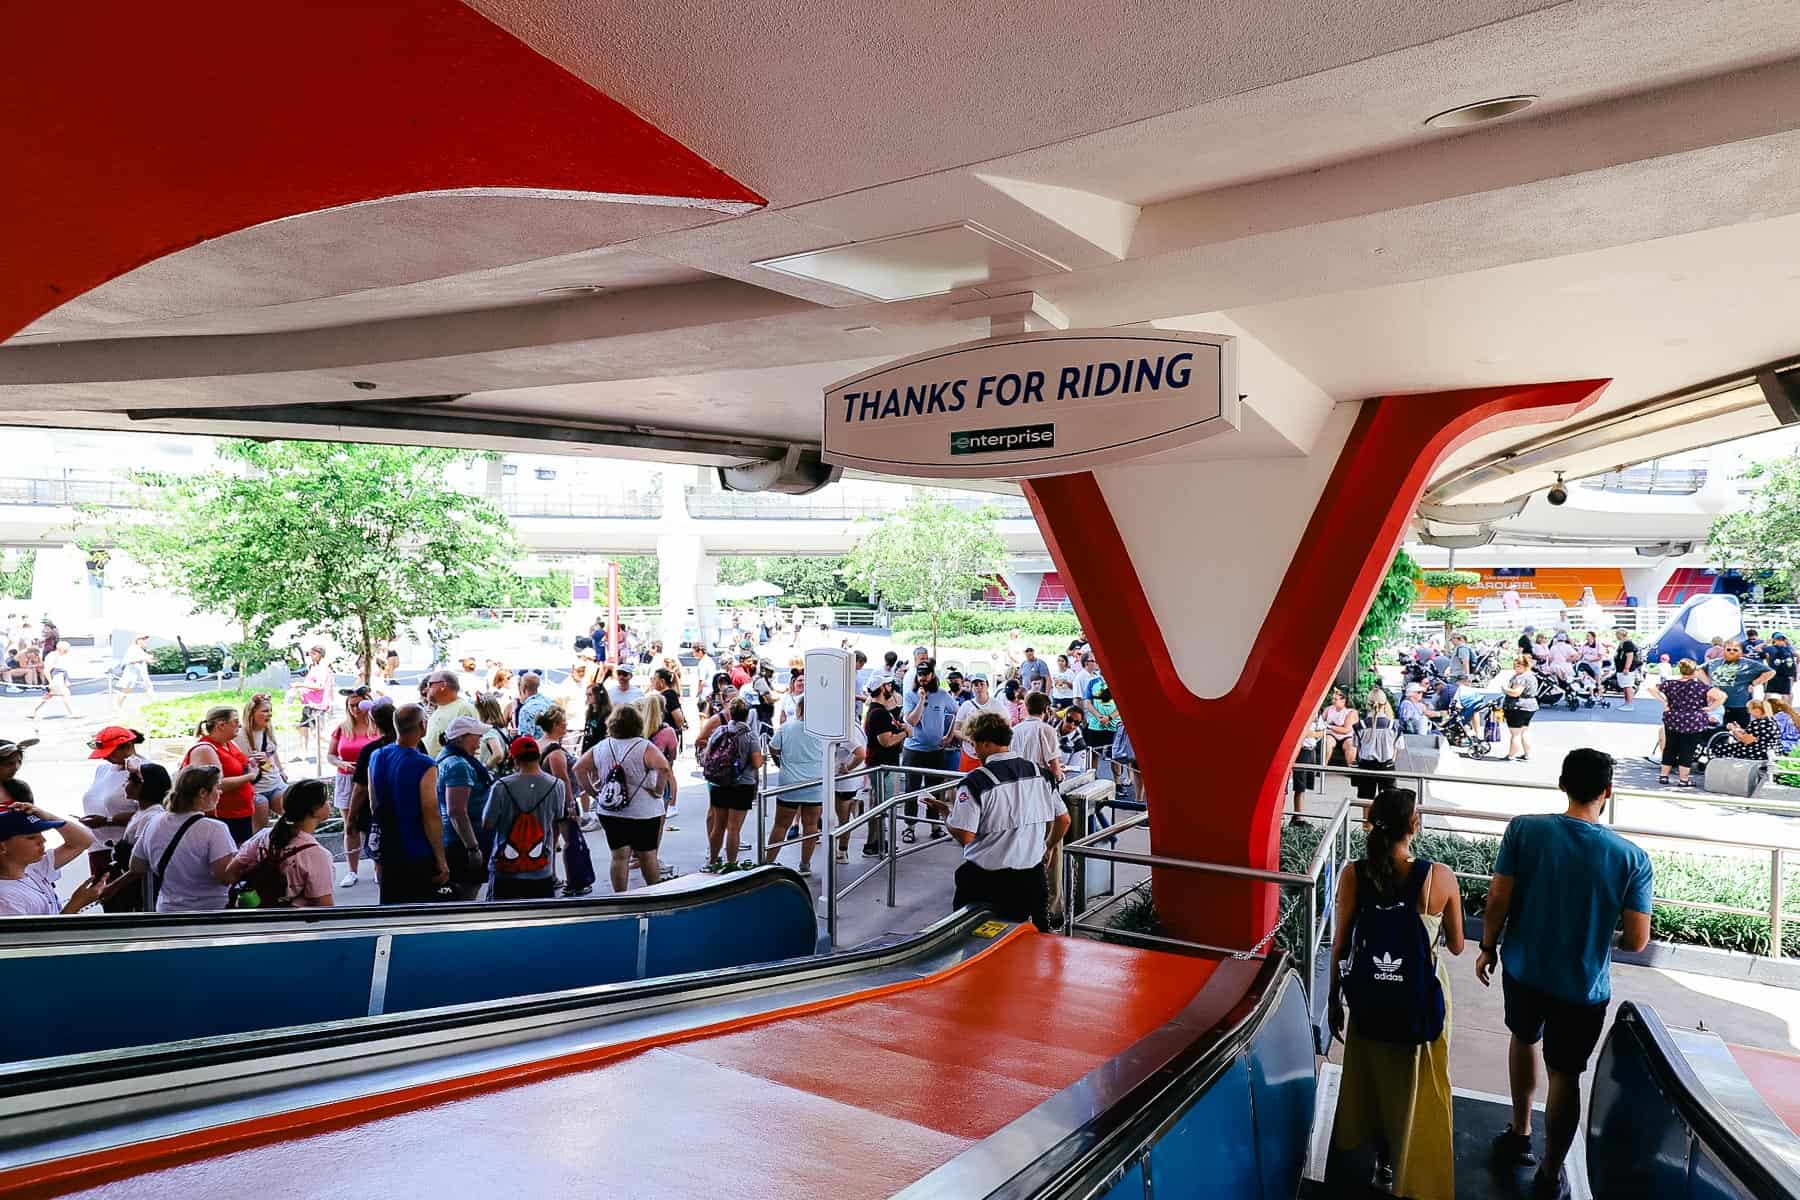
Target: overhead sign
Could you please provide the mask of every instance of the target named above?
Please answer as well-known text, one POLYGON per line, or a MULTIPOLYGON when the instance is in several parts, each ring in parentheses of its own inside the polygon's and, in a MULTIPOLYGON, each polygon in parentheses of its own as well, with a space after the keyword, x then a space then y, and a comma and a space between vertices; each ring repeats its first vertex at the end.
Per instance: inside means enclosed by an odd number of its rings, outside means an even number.
POLYGON ((824 394, 823 458, 828 462, 893 474, 963 478, 1025 478, 1067 473, 1177 447, 1239 426, 1235 340, 1223 335, 1120 330, 1012 334, 916 355, 835 383, 824 394))

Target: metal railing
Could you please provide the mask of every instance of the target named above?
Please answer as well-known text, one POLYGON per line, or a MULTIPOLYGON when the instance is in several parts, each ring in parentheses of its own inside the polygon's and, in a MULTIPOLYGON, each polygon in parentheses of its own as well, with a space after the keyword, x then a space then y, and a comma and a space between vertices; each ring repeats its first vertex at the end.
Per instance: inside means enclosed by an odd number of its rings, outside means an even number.
MULTIPOLYGON (((1652 896, 1653 904, 1759 918, 1769 923, 1771 933, 1770 958, 1781 959, 1783 926, 1787 920, 1800 920, 1800 913, 1787 912, 1783 874, 1786 854, 1800 854, 1800 843, 1789 845, 1618 825, 1618 812, 1620 796, 1668 799, 1666 794, 1637 789, 1614 789, 1613 803, 1607 806, 1605 821, 1616 833, 1635 843, 1647 841, 1675 844, 1692 853, 1694 847, 1767 855, 1770 869, 1769 904, 1762 909, 1652 896)), ((1301 766, 1304 771, 1419 784, 1418 797, 1424 799, 1428 782, 1469 783, 1552 793, 1566 804, 1562 791, 1553 785, 1440 776, 1418 773, 1321 766, 1301 766)), ((1418 811, 1423 815, 1503 825, 1521 813, 1419 804, 1418 811)), ((1742 810, 1751 806, 1742 800, 1707 796, 1697 791, 1683 792, 1680 801, 1742 810)), ((1754 808, 1800 816, 1800 803, 1771 801, 1754 804, 1754 808)), ((1459 828, 1446 824, 1433 831, 1494 837, 1493 829, 1459 828)), ((1345 803, 1366 811, 1371 801, 1348 799, 1345 803)), ((1486 879, 1481 875, 1457 871, 1459 878, 1486 879)))
POLYGON ((0 505, 29 505, 67 507, 89 505, 113 508, 132 507, 140 501, 140 490, 135 484, 121 480, 81 480, 58 478, 0 477, 0 505))
POLYGON ((825 905, 824 919, 827 944, 833 949, 837 948, 840 902, 864 883, 885 870, 888 907, 896 907, 898 860, 943 845, 957 845, 951 838, 930 838, 902 850, 899 834, 900 821, 947 829, 947 820, 930 815, 930 804, 948 806, 948 800, 938 794, 952 790, 965 777, 962 772, 919 767, 887 766, 865 767, 839 775, 830 770, 832 759, 828 750, 826 776, 820 780, 798 781, 773 787, 759 786, 756 801, 756 851, 759 864, 789 845, 803 848, 807 842, 819 841, 825 867, 821 899, 825 905), (816 791, 823 799, 819 832, 787 839, 785 828, 779 841, 771 843, 768 800, 803 791, 816 791), (876 821, 885 822, 883 866, 867 871, 840 888, 838 882, 837 848, 856 831, 876 821), (835 806, 837 784, 869 777, 874 794, 868 809, 839 825, 835 806), (941 782, 889 796, 885 794, 894 776, 937 779, 941 782), (924 812, 902 818, 899 814, 903 804, 925 802, 924 812))
POLYGON ((498 500, 499 509, 510 517, 652 519, 662 517, 664 501, 660 495, 642 493, 608 494, 579 491, 569 488, 563 489, 513 491, 503 489, 498 500))
POLYGON ((1611 493, 1657 495, 1692 495, 1702 490, 1708 480, 1708 470, 1704 468, 1673 468, 1654 461, 1639 466, 1594 475, 1576 481, 1576 487, 1611 493))
POLYGON ((1302 944, 1293 950, 1303 963, 1303 986, 1310 1006, 1317 1012, 1315 989, 1322 932, 1329 929, 1335 880, 1350 855, 1349 820, 1353 803, 1345 798, 1329 817, 1299 813, 1303 820, 1325 822, 1320 840, 1304 872, 1270 870, 1122 850, 1110 846, 1121 834, 1147 824, 1148 813, 1138 813, 1063 846, 1063 892, 1067 899, 1062 932, 1072 935, 1078 931, 1126 941, 1190 948, 1244 959, 1265 956, 1270 945, 1297 911, 1301 918, 1302 944), (1148 884, 1147 880, 1083 912, 1076 903, 1075 879, 1081 862, 1089 859, 1226 877, 1300 891, 1300 900, 1284 909, 1278 897, 1276 922, 1253 946, 1224 946, 1158 934, 1122 930, 1091 919, 1123 903, 1125 899, 1148 884))

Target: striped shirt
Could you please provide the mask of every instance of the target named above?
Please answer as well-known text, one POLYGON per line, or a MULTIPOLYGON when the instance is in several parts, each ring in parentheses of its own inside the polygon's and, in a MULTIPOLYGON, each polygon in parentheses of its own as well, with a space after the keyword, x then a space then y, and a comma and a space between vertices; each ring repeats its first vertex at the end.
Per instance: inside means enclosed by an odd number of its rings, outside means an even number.
POLYGON ((1054 787, 1037 765, 1009 751, 992 755, 981 767, 967 774, 958 789, 948 822, 951 828, 975 834, 975 839, 964 848, 964 860, 987 870, 1028 869, 1042 862, 1046 851, 1050 823, 1067 812, 1054 787))

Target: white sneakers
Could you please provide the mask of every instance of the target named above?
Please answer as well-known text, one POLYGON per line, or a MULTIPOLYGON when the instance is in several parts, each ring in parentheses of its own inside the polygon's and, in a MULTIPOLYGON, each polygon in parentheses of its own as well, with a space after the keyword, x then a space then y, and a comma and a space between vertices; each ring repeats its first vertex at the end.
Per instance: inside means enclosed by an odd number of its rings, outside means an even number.
POLYGON ((358 883, 359 879, 358 875, 352 872, 347 871, 338 882, 339 888, 348 888, 354 886, 358 883))

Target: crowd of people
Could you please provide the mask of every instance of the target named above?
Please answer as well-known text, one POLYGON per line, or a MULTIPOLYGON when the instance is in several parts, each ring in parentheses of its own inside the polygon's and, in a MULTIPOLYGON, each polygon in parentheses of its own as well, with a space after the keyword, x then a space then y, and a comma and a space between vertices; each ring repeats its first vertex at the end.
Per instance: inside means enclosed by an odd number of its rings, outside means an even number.
MULTIPOLYGON (((743 825, 765 788, 774 820, 763 861, 777 861, 794 841, 801 873, 810 875, 820 839, 825 744, 804 725, 806 668, 797 654, 782 671, 756 651, 760 629, 738 626, 723 649, 696 644, 679 657, 623 628, 582 638, 567 677, 466 657, 426 673, 413 692, 394 681, 385 649, 375 655, 375 683, 338 689, 335 664, 323 644, 304 651, 305 670, 291 687, 319 779, 302 778, 305 753, 284 754, 271 693, 207 711, 176 766, 168 770, 142 755, 143 734, 120 724, 103 728, 89 743, 96 773, 64 845, 84 831, 91 879, 76 895, 109 911, 209 911, 243 905, 332 905, 338 893, 362 885, 370 862, 380 903, 486 898, 504 900, 585 894, 597 881, 584 833, 601 833, 610 855, 605 869, 614 892, 672 877, 660 843, 680 814, 677 760, 690 741, 705 788, 709 873, 747 868, 743 825), (327 821, 343 832, 342 874, 313 834, 327 821), (604 663, 597 648, 623 655, 604 663)), ((989 760, 1030 762, 1051 796, 1065 772, 1109 751, 1120 731, 1117 707, 1084 640, 1048 661, 1027 645, 1004 657, 1002 671, 939 669, 923 646, 904 662, 892 651, 878 667, 856 653, 857 729, 836 748, 836 821, 846 823, 873 801, 865 765, 920 768, 903 786, 923 793, 930 836, 965 841, 965 859, 1011 863, 1019 847, 993 852, 984 831, 955 823, 960 780, 989 760)), ((43 895, 0 889, 0 912, 50 913, 43 895)), ((17 769, 33 739, 0 744, 22 804, 34 803, 17 769)), ((52 885, 72 857, 59 850, 34 860, 31 876, 52 885)), ((884 854, 884 823, 869 821, 863 854, 884 854)), ((911 801, 903 841, 914 842, 920 817, 911 801)), ((847 862, 851 838, 844 834, 830 851, 847 862)), ((1008 777, 1005 795, 1025 786, 1008 777)))

